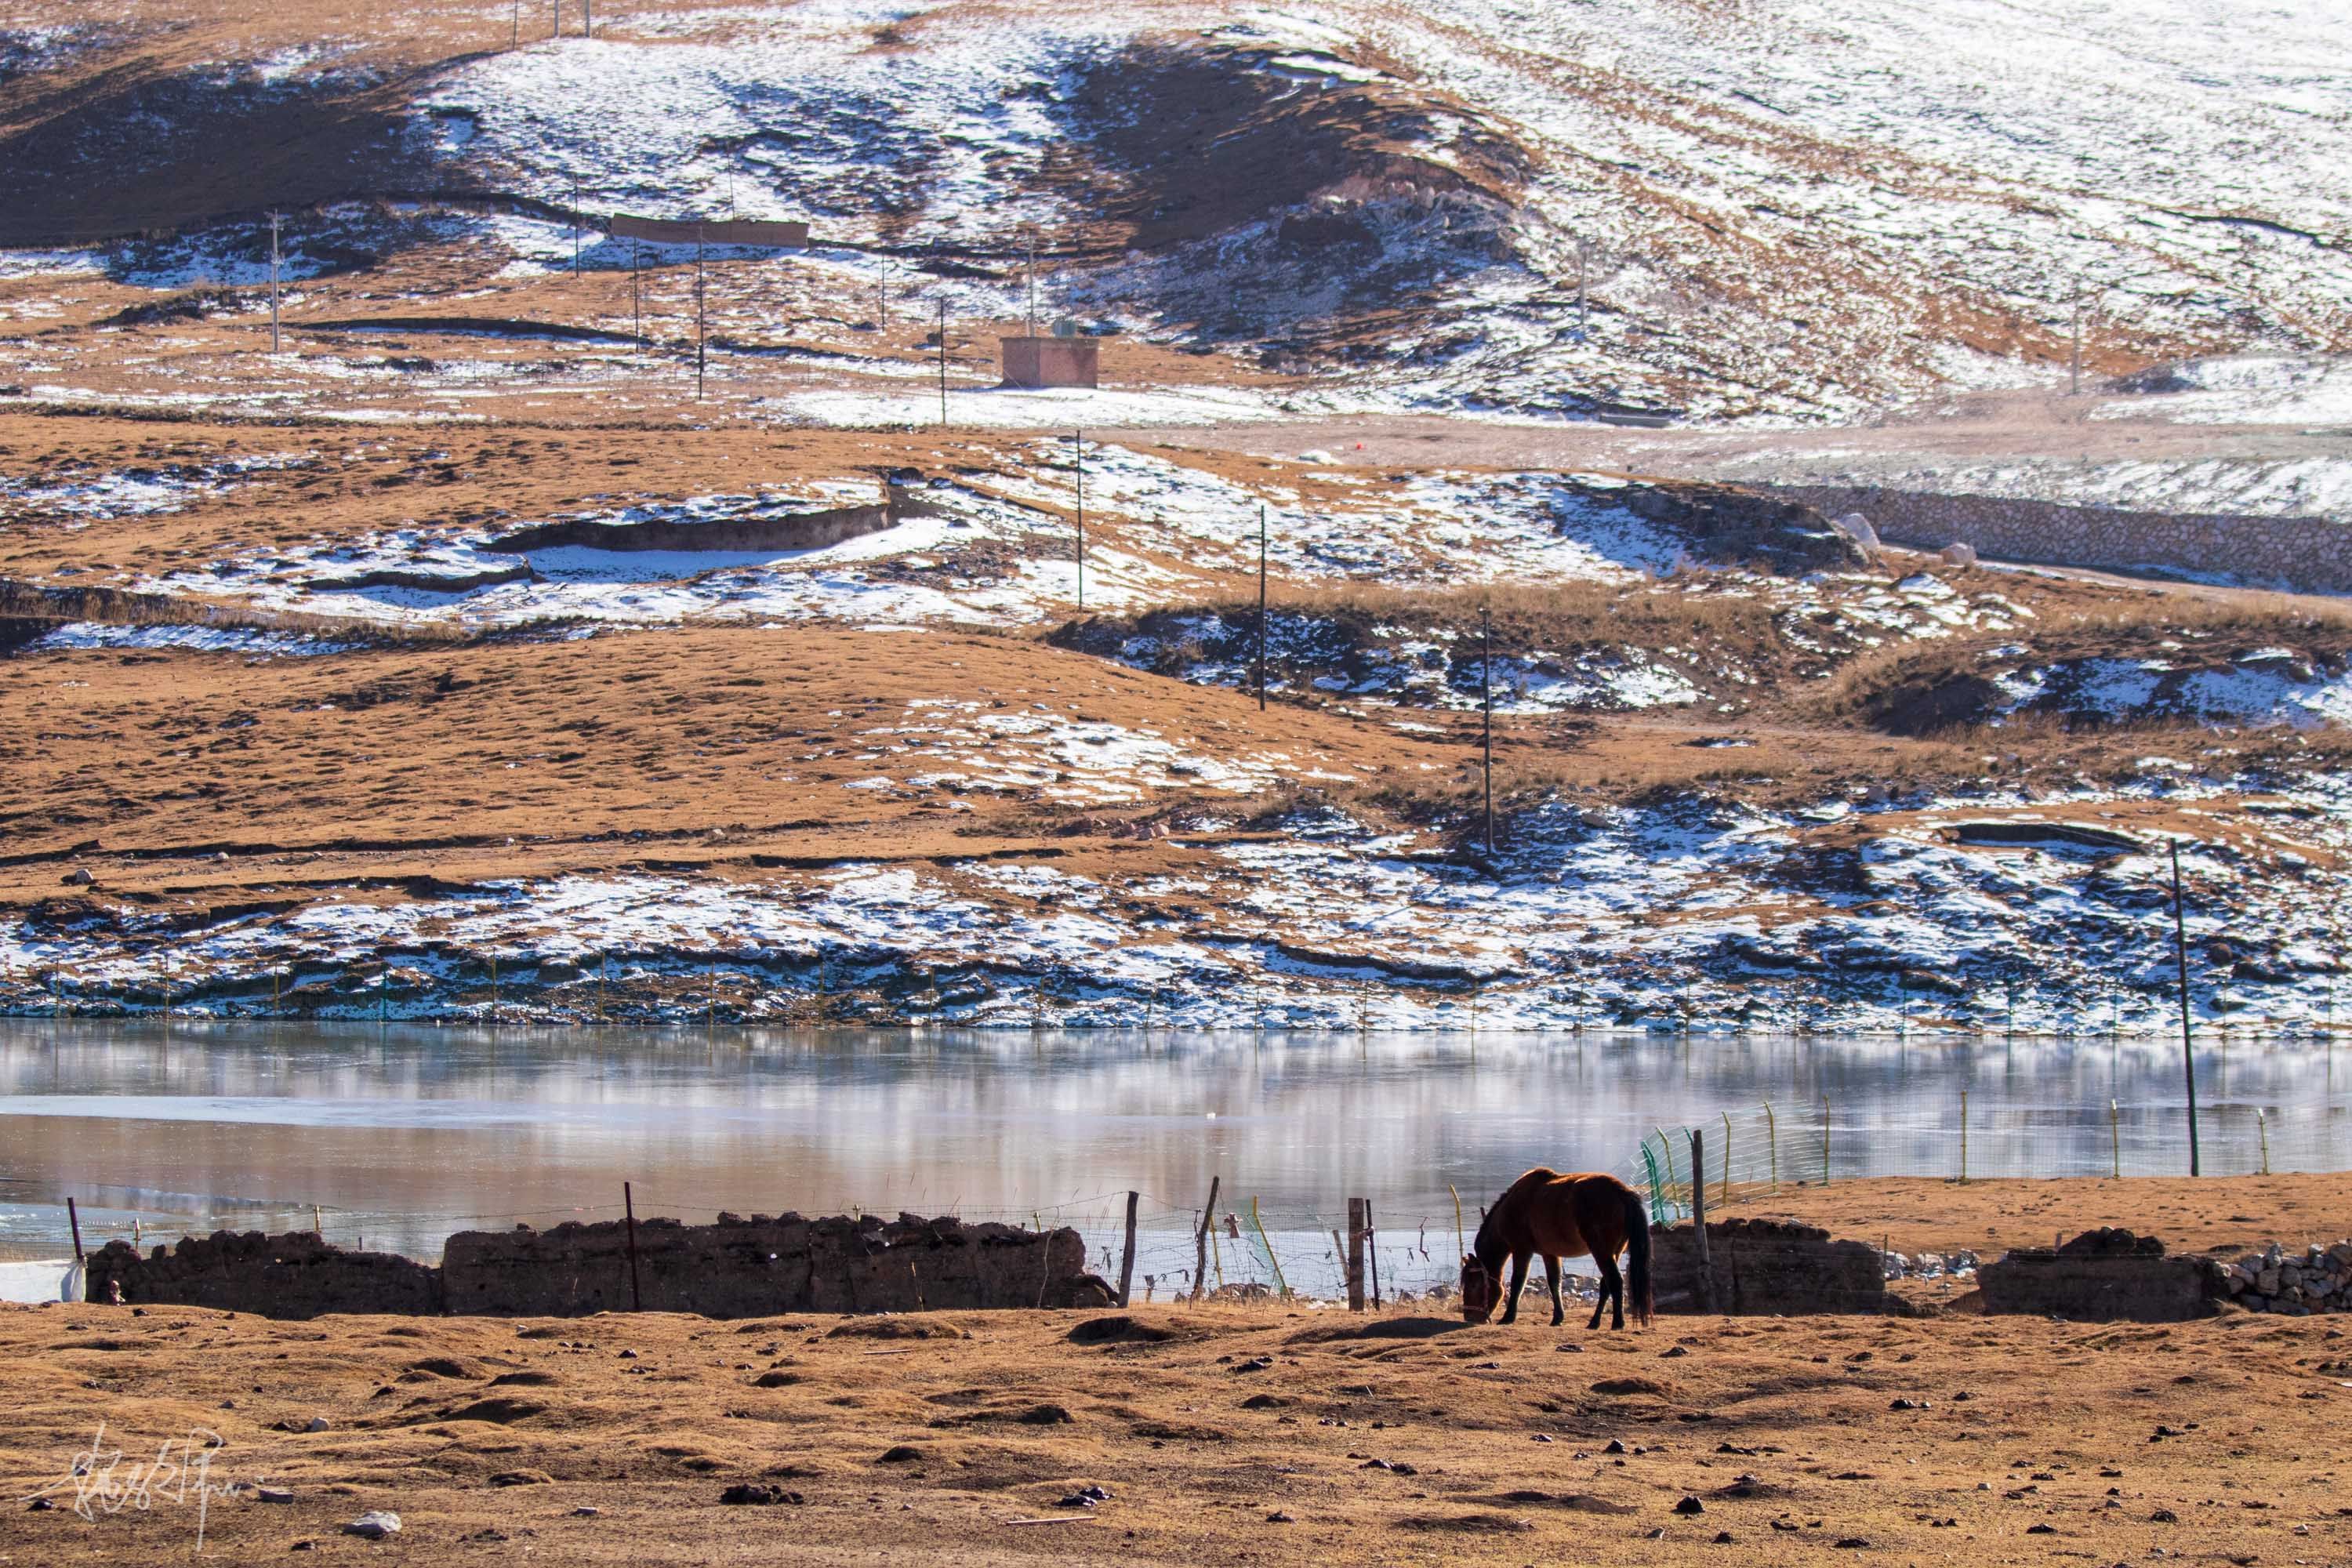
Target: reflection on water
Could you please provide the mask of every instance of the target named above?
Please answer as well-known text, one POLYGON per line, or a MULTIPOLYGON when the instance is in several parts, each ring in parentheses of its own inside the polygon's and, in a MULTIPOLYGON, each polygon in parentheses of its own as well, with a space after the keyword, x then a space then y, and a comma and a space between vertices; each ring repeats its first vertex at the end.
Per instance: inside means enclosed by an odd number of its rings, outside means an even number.
MULTIPOLYGON (((1814 1038, 1549 1035, 1412 1037, 848 1032, 431 1030, 311 1025, 193 1026, 70 1022, 0 1024, 0 1240, 19 1245, 60 1237, 66 1194, 81 1201, 90 1234, 119 1235, 137 1212, 152 1229, 306 1227, 319 1205, 330 1237, 431 1256, 453 1229, 617 1215, 622 1181, 634 1182, 640 1213, 916 1211, 1077 1222, 1096 1242, 1114 1231, 1127 1189, 1145 1194, 1145 1226, 1175 1233, 1220 1174, 1227 1204, 1258 1197, 1271 1229, 1313 1236, 1350 1195, 1369 1195, 1390 1229, 1451 1226, 1450 1184, 1475 1203, 1533 1163, 1630 1172, 1645 1132, 1773 1101, 1796 1127, 1817 1128, 1825 1099, 1836 1131, 1836 1173, 1945 1173, 1961 1090, 1969 1093, 1972 1171, 2054 1174, 2108 1169, 2111 1100, 2132 1110, 2135 1139, 2174 1139, 2185 1094, 2179 1052, 2147 1041, 2028 1040, 1917 1046, 1814 1038)), ((2198 1067, 2209 1171, 2253 1169, 2256 1108, 2277 1169, 2352 1164, 2352 1089, 2339 1087, 2334 1051, 2317 1043, 2202 1049, 2198 1067)), ((2134 1159, 2167 1160, 2162 1142, 2133 1149, 2134 1159)))

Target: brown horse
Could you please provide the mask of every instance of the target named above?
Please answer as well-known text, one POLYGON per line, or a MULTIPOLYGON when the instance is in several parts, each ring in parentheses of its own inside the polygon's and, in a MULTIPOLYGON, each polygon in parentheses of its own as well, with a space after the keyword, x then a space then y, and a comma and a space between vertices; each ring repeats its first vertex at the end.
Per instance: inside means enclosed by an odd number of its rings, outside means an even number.
POLYGON ((1470 1323, 1486 1322, 1501 1292, 1501 1268, 1507 1255, 1513 1268, 1502 1323, 1514 1323, 1532 1255, 1544 1258, 1555 1328, 1565 1321, 1559 1285, 1559 1260, 1590 1254, 1601 1268, 1603 1285, 1588 1329, 1598 1330, 1603 1308, 1613 1304, 1612 1328, 1624 1328, 1628 1279, 1620 1275, 1616 1258, 1621 1248, 1627 1251, 1633 1314, 1642 1325, 1649 1325, 1654 1307, 1650 1267, 1650 1234, 1646 1207, 1636 1191, 1606 1173, 1561 1174, 1539 1166, 1520 1176, 1486 1213, 1462 1267, 1463 1316, 1470 1323))

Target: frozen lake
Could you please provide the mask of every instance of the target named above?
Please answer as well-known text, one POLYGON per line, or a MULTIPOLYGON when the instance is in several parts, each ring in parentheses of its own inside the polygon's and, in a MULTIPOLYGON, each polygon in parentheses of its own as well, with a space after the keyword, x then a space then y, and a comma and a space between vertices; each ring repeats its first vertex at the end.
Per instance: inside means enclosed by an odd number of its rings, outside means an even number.
MULTIPOLYGON (((1077 1225, 1100 1260, 1131 1189, 1143 1194, 1143 1273, 1190 1267, 1187 1230, 1213 1175, 1223 1177, 1219 1213, 1256 1201, 1277 1251, 1321 1247, 1349 1194, 1371 1197, 1398 1283, 1450 1273, 1453 1184, 1475 1206, 1533 1163, 1638 1174, 1641 1142, 1660 1127, 1727 1128, 1741 1178, 1818 1179, 1826 1104, 1832 1173, 1956 1174, 1961 1094, 1968 1094, 1970 1173, 1982 1175, 2186 1172, 2179 1050, 2147 1039, 1903 1043, 1778 1037, 1229 1035, 422 1029, 313 1025, 163 1026, 68 1021, 0 1023, 0 1240, 13 1255, 63 1248, 66 1196, 80 1204, 86 1245, 129 1233, 134 1215, 151 1241, 194 1230, 309 1228, 316 1205, 328 1237, 432 1257, 453 1230, 619 1217, 623 1181, 634 1183, 637 1213, 703 1220, 714 1213, 900 1211, 1077 1225)), ((2275 1170, 2352 1165, 2352 1058, 2321 1042, 2247 1044, 2200 1040, 2199 1087, 2208 1173, 2257 1170, 2264 1140, 2275 1170)))

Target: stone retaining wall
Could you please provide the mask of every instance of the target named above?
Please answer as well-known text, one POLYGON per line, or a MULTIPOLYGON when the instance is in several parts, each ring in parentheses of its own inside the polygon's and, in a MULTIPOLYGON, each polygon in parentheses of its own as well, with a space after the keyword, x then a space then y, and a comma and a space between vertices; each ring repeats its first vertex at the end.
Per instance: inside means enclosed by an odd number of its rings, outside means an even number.
MULTIPOLYGON (((722 1215, 717 1225, 692 1226, 656 1218, 637 1225, 637 1285, 644 1309, 730 1318, 784 1311, 866 1312, 1109 1305, 1109 1289, 1085 1270, 1085 1242, 1072 1228, 1042 1233, 993 1224, 968 1226, 953 1218, 805 1218, 790 1213, 778 1218, 722 1215)), ((632 1298, 625 1227, 622 1222, 562 1225, 547 1231, 462 1232, 446 1242, 442 1275, 450 1311, 463 1314, 569 1316, 631 1309, 632 1298)))
POLYGON ((2020 498, 1923 492, 1864 486, 1758 486, 1748 488, 1807 503, 1832 517, 1859 510, 1886 542, 1930 550, 1965 542, 1984 557, 2043 563, 2128 569, 2152 566, 2217 574, 2313 592, 2352 593, 2352 528, 2323 518, 2155 512, 2064 505, 2020 498))
MULTIPOLYGON (((1706 1226, 1717 1310, 1736 1315, 1876 1313, 1890 1310, 1879 1251, 1860 1241, 1832 1241, 1825 1229, 1791 1223, 1738 1218, 1706 1226)), ((1653 1229, 1654 1294, 1660 1312, 1694 1313, 1706 1311, 1694 1231, 1687 1224, 1653 1229)))
POLYGON ((158 1246, 143 1257, 126 1241, 113 1240, 87 1258, 87 1301, 107 1303, 115 1286, 127 1304, 164 1303, 213 1308, 297 1321, 331 1313, 439 1314, 444 1309, 439 1270, 393 1254, 345 1251, 304 1232, 268 1237, 259 1232, 238 1234, 222 1231, 206 1237, 184 1237, 173 1248, 158 1246))
POLYGON ((1109 1306, 1112 1291, 1085 1268, 1085 1243, 1075 1229, 1043 1232, 903 1215, 897 1220, 722 1215, 710 1226, 650 1218, 636 1226, 636 1292, 633 1295, 626 1228, 623 1221, 453 1235, 438 1268, 389 1254, 347 1252, 304 1232, 276 1237, 221 1232, 142 1255, 124 1241, 112 1241, 89 1259, 87 1300, 173 1304, 208 1307, 284 1320, 344 1313, 573 1316, 633 1308, 731 1318, 786 1311, 862 1312, 1109 1306))
POLYGON ((2126 1230, 2105 1229, 2084 1233, 2058 1248, 2019 1248, 1979 1268, 1978 1282, 1987 1314, 2028 1314, 2077 1321, 2183 1321, 2214 1315, 2221 1290, 2218 1268, 2200 1258, 2168 1256, 2160 1239, 2137 1237, 2126 1230))

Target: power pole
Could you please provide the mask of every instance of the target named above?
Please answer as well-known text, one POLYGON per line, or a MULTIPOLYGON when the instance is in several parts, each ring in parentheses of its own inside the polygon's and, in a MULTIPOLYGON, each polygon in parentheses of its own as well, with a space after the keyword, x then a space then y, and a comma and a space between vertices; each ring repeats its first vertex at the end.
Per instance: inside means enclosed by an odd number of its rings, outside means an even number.
POLYGON ((512 14, 512 32, 510 47, 520 48, 520 0, 513 0, 512 14))
POLYGON ((2080 391, 2081 357, 2083 317, 2083 295, 2079 283, 2071 306, 2070 395, 2078 395, 2080 391))
POLYGON ((632 240, 632 292, 633 336, 642 338, 641 301, 642 252, 641 241, 632 240))
POLYGON ((1484 718, 1484 806, 1486 847, 1490 857, 1495 851, 1495 826, 1492 780, 1493 760, 1493 693, 1491 677, 1491 616, 1489 607, 1482 606, 1482 679, 1484 718))
POLYGON ((575 279, 580 275, 582 241, 581 224, 581 187, 579 178, 575 175, 572 184, 572 225, 574 250, 572 269, 575 279))
POLYGON ((1265 504, 1260 504, 1258 598, 1256 637, 1255 679, 1258 709, 1265 711, 1267 638, 1267 519, 1265 504))
POLYGON ((695 288, 697 323, 697 396, 698 401, 704 395, 706 366, 706 329, 707 325, 705 258, 701 225, 697 226, 697 266, 695 288))
POLYGON ((1084 508, 1084 449, 1082 430, 1077 430, 1073 437, 1076 468, 1076 506, 1077 605, 1082 614, 1085 607, 1084 584, 1085 552, 1084 508))
POLYGON ((271 237, 270 267, 270 321, 273 355, 280 352, 279 286, 280 271, 280 215, 273 210, 269 216, 271 237))
POLYGON ((943 429, 948 424, 947 393, 947 304, 943 294, 939 301, 938 357, 938 375, 940 404, 940 424, 943 429))
POLYGON ((1580 342, 1585 341, 1589 334, 1589 319, 1587 308, 1587 281, 1589 242, 1580 236, 1577 244, 1578 276, 1577 292, 1578 336, 1580 342))
POLYGON ((2170 841, 2170 854, 2176 941, 2176 957, 2188 1104, 2190 1168, 2192 1177, 2201 1174, 2197 1113, 2196 1085, 2185 939, 2185 921, 2178 839, 2170 841))
POLYGON ((583 0, 583 37, 593 37, 593 0, 583 0))
POLYGON ((1034 339, 1037 334, 1036 321, 1036 298, 1034 263, 1034 244, 1029 247, 1027 253, 1027 324, 1028 335, 1034 339))
POLYGON ((886 256, 880 259, 880 272, 877 286, 877 310, 880 331, 887 335, 887 274, 891 260, 886 256))
POLYGON ((561 0, 551 0, 551 14, 552 17, 551 38, 561 38, 561 0))

